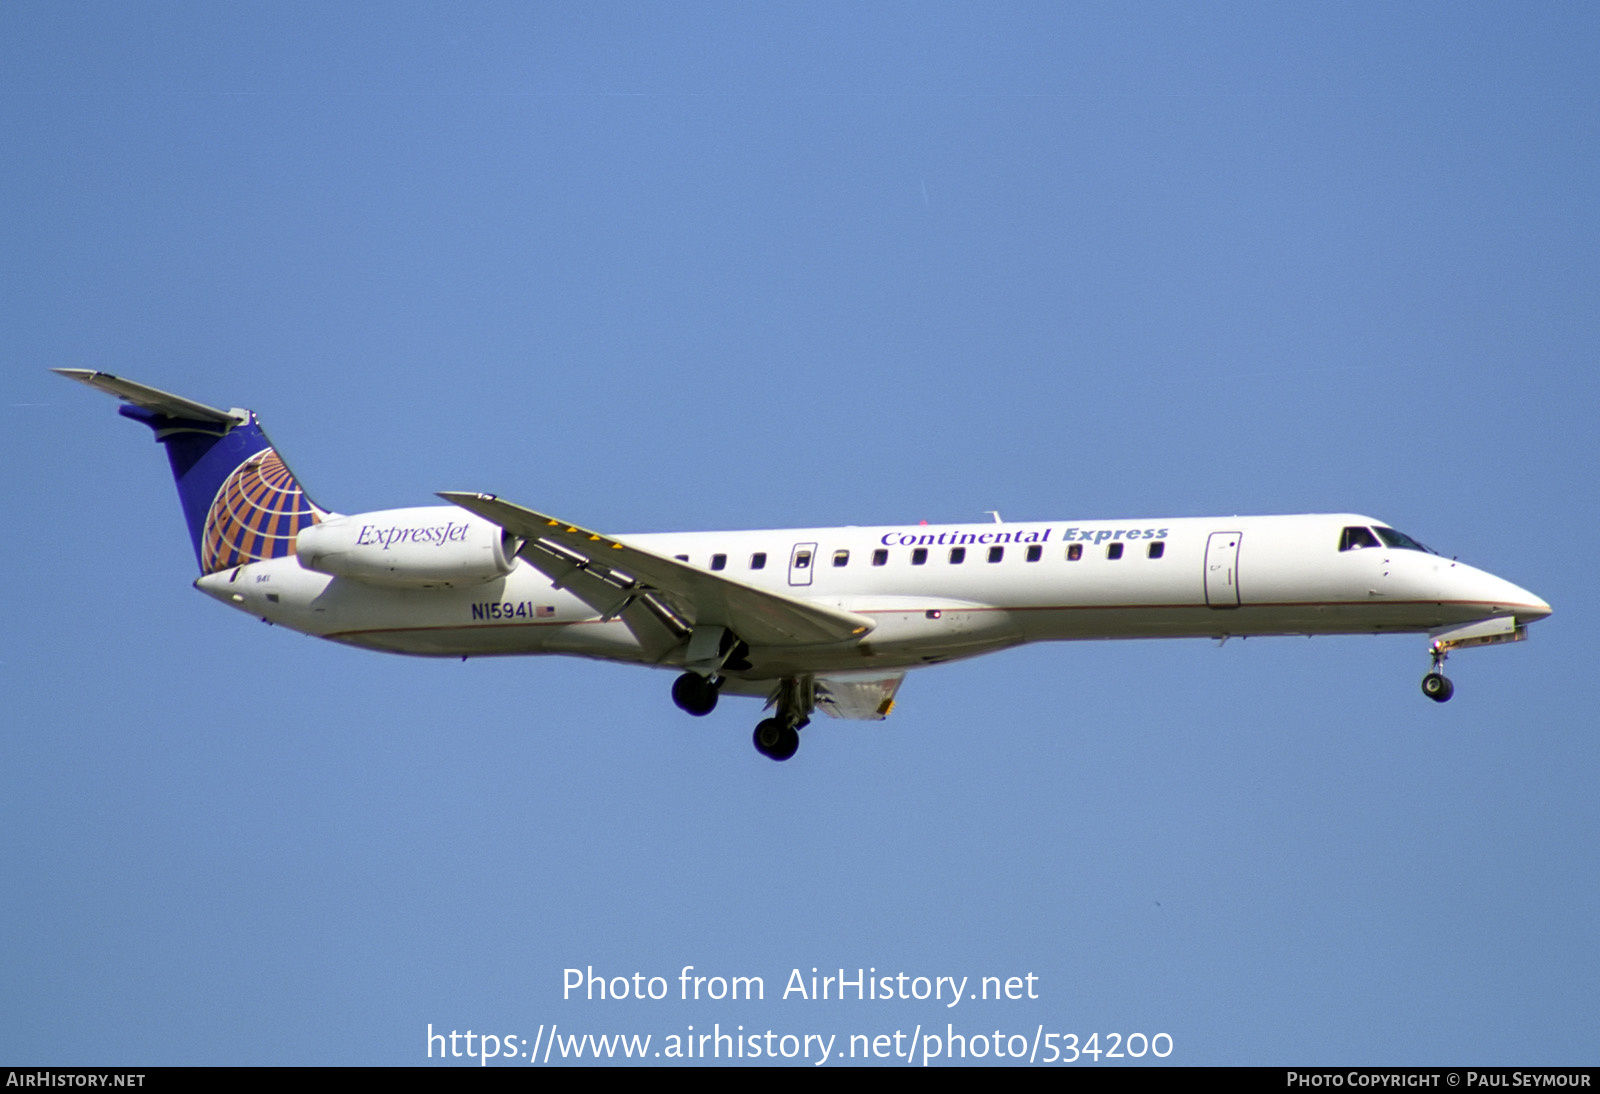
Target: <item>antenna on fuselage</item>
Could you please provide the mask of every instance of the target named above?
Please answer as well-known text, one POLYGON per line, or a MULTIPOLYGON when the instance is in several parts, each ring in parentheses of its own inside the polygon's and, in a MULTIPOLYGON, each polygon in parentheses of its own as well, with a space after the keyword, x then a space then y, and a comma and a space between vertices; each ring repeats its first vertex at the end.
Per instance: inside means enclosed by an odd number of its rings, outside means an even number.
POLYGON ((990 510, 985 511, 985 513, 992 516, 994 523, 998 524, 1003 523, 1000 513, 998 511, 990 510))

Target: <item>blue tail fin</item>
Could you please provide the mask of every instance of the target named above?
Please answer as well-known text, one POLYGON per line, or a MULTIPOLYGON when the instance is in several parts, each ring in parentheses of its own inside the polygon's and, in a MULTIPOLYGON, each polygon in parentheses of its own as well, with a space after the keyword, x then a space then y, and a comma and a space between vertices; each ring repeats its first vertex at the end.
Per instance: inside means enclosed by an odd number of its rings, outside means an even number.
POLYGON ((222 411, 100 372, 58 369, 58 373, 115 395, 127 402, 118 412, 153 429, 156 441, 165 445, 202 574, 209 574, 245 563, 291 555, 300 530, 325 518, 328 513, 313 503, 271 445, 254 414, 243 410, 222 411))

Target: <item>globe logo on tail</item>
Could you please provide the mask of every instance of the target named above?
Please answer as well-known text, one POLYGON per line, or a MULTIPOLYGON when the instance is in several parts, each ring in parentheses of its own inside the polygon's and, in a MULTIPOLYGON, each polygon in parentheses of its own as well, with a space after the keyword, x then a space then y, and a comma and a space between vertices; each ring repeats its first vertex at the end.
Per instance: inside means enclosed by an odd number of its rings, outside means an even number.
POLYGON ((302 529, 320 521, 325 515, 310 502, 291 473, 273 449, 267 448, 250 457, 230 474, 217 493, 206 518, 202 554, 202 571, 209 574, 254 561, 288 556, 294 552, 296 537, 302 529))

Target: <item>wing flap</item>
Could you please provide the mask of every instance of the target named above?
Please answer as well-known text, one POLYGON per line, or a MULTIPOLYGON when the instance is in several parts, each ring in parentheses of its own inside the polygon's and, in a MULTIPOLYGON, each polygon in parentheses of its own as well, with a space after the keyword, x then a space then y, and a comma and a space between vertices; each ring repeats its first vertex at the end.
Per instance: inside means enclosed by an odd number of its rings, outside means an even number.
POLYGON ((883 720, 891 713, 897 692, 906 674, 902 672, 870 676, 820 676, 816 678, 816 703, 818 708, 833 718, 856 720, 883 720))
POLYGON ((604 614, 622 613, 629 598, 653 598, 657 604, 689 625, 723 625, 752 645, 813 645, 847 641, 866 635, 874 625, 870 618, 745 584, 483 493, 441 492, 439 496, 495 523, 526 541, 520 556, 604 614), (600 592, 592 583, 584 586, 597 597, 593 600, 579 590, 580 573, 609 586, 611 602, 603 604, 600 592))
POLYGON ((614 576, 595 572, 583 565, 582 556, 530 539, 518 553, 521 557, 547 576, 556 587, 570 593, 608 620, 620 617, 639 643, 648 661, 659 662, 688 639, 690 627, 646 593, 642 594, 617 581, 614 576))

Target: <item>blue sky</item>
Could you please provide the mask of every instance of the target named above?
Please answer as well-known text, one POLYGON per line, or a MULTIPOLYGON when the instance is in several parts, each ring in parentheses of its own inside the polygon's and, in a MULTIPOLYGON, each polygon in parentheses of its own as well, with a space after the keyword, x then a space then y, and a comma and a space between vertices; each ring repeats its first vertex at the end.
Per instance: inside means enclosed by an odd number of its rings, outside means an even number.
POLYGON ((1583 621, 1593 617, 1600 19, 1588 5, 475 5, 15 5, 0 10, 0 294, 6 514, 0 734, 0 1060, 26 1064, 423 1063, 434 1031, 676 1034, 712 1029, 848 1036, 954 1025, 957 1033, 1169 1033, 1179 1063, 1595 1063, 1600 959, 1595 729, 1583 621), (571 660, 417 661, 337 648, 236 616, 187 588, 195 566, 162 453, 105 398, 49 375, 48 367, 95 367, 218 405, 252 407, 319 503, 343 511, 429 503, 434 489, 487 490, 610 532, 892 522, 1362 511, 1539 593, 1557 609, 1526 644, 1453 657, 1454 701, 1426 702, 1422 638, 1107 643, 1033 648, 913 674, 886 724, 817 722, 793 763, 773 765, 749 747, 756 705, 729 701, 700 721, 670 705, 670 675, 571 660), (1037 978, 1039 999, 965 1004, 780 999, 792 969, 1037 978), (663 1002, 562 1000, 564 968, 669 980, 663 1002), (766 980, 760 1003, 677 1001, 682 966, 766 980))

